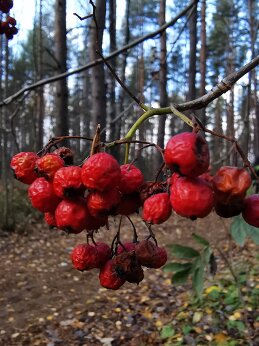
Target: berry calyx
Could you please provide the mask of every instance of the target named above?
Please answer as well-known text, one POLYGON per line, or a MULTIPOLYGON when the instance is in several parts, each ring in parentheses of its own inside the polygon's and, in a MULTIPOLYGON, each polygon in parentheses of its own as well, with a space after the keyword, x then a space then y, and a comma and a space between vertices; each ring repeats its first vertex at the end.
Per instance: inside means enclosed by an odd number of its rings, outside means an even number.
POLYGON ((103 191, 111 189, 118 186, 121 178, 121 174, 120 167, 118 163, 111 154, 103 153, 98 153, 91 156, 84 164, 82 168, 82 176, 81 174, 83 184, 89 189, 92 190, 103 191))
POLYGON ((30 186, 28 190, 28 196, 32 203, 33 207, 39 210, 44 213, 49 212, 54 212, 56 208, 60 201, 60 198, 56 196, 54 192, 52 183, 48 182, 45 178, 37 178, 30 186))
POLYGON ((61 147, 53 151, 53 154, 55 154, 61 157, 66 165, 73 165, 74 156, 73 151, 69 148, 65 147, 61 147))
POLYGON ((124 194, 130 194, 138 191, 144 181, 144 177, 141 171, 135 166, 131 164, 125 164, 121 166, 120 165, 121 174, 121 178, 119 186, 119 190, 124 194))
POLYGON ((15 178, 25 184, 31 184, 34 180, 38 178, 38 177, 34 169, 35 169, 36 162, 39 158, 39 157, 36 153, 32 152, 20 152, 12 157, 11 161, 10 166, 14 173, 15 178))
POLYGON ((62 167, 64 166, 64 161, 58 155, 50 153, 40 158, 36 161, 36 170, 39 176, 41 176, 45 178, 50 181, 52 181, 56 172, 62 167))
POLYGON ((61 198, 65 198, 74 197, 79 195, 83 193, 85 189, 82 183, 81 178, 81 168, 77 166, 71 166, 67 167, 62 167, 56 171, 53 181, 53 186, 55 194, 61 198))
POLYGON ((142 218, 148 223, 156 224, 160 224, 166 221, 170 216, 172 212, 172 208, 170 202, 169 194, 167 193, 161 193, 154 195, 145 200, 143 207, 143 213, 142 218))
POLYGON ((116 290, 120 288, 125 282, 127 280, 120 278, 115 269, 114 265, 114 261, 112 259, 108 261, 107 261, 103 267, 101 269, 99 275, 100 285, 108 289, 116 290))
POLYGON ((204 138, 198 134, 193 132, 183 132, 172 137, 168 142, 165 149, 164 154, 164 159, 167 167, 173 171, 185 176, 192 177, 196 177, 207 171, 209 164, 209 150, 208 145, 204 138))
POLYGON ((242 212, 242 215, 245 221, 249 224, 255 227, 259 227, 259 196, 258 194, 254 194, 247 197, 245 198, 242 212))

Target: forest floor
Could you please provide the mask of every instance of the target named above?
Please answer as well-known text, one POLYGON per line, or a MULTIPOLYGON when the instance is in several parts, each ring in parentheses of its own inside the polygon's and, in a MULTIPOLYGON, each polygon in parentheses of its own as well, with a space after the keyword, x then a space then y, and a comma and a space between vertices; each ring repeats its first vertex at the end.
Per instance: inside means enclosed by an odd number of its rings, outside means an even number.
MULTIPOLYGON (((258 309, 259 293, 259 279, 256 270, 256 247, 251 243, 247 243, 243 248, 237 247, 227 240, 226 234, 229 224, 212 215, 205 219, 192 222, 181 218, 173 217, 166 223, 154 229, 160 246, 175 243, 190 246, 194 245, 191 234, 195 232, 203 236, 223 251, 231 262, 240 280, 241 301, 228 267, 224 263, 219 253, 215 250, 219 270, 214 277, 207 274, 203 296, 203 303, 197 303, 192 292, 190 283, 180 286, 172 285, 171 280, 172 273, 166 273, 161 269, 145 269, 145 279, 138 285, 127 283, 117 291, 110 291, 100 287, 97 270, 81 273, 72 268, 69 255, 75 245, 85 241, 85 235, 68 235, 63 232, 49 229, 41 223, 32 224, 24 234, 13 233, 0 238, 0 345, 7 346, 17 345, 78 346, 102 345, 106 346, 185 345, 259 345, 259 336, 256 331, 259 327, 258 309)), ((103 230, 97 235, 97 239, 112 240, 113 230, 103 230)), ((130 225, 125 223, 122 230, 124 239, 129 239, 130 225)), ((136 226, 143 238, 145 231, 141 221, 136 219, 136 226)))

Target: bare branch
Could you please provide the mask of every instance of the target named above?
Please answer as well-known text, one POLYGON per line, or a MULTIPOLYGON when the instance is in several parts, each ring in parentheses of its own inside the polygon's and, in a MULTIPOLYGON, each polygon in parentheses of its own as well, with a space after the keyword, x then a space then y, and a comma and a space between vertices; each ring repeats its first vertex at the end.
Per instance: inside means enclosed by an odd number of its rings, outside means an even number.
POLYGON ((92 17, 93 15, 94 14, 90 14, 86 16, 82 17, 77 14, 78 13, 73 13, 73 15, 74 15, 82 21, 92 17))
MULTIPOLYGON (((63 78, 66 78, 70 76, 75 74, 80 73, 99 64, 103 62, 101 58, 93 61, 76 69, 48 78, 40 80, 33 84, 27 86, 19 90, 19 91, 0 102, 0 107, 4 106, 9 104, 26 92, 26 91, 33 90, 46 84, 52 83, 63 78)), ((162 26, 157 30, 151 33, 139 38, 119 49, 115 51, 109 55, 105 57, 105 60, 109 60, 134 47, 139 44, 160 34, 169 27, 173 26, 178 20, 180 18, 183 16, 196 4, 197 0, 194 0, 182 11, 175 17, 170 21, 162 26)))

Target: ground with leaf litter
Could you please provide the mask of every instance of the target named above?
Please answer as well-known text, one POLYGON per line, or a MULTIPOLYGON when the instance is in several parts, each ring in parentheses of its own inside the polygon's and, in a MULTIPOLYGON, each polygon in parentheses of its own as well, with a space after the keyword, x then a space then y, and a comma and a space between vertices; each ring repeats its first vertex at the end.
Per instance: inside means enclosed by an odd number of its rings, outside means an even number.
MULTIPOLYGON (((232 244, 226 236, 229 224, 212 215, 205 219, 192 222, 181 218, 173 217, 166 223, 154 229, 160 246, 175 243, 200 248, 191 236, 194 231, 210 241, 214 247, 218 270, 215 277, 206 272, 206 277, 202 304, 196 301, 191 290, 191 281, 181 287, 171 283, 172 274, 161 270, 145 269, 145 278, 138 286, 127 283, 119 291, 109 291, 99 286, 97 270, 81 273, 72 268, 69 257, 72 248, 77 244, 85 241, 85 235, 66 235, 63 231, 49 230, 39 222, 30 226, 25 234, 13 234, 0 237, 0 259, 1 263, 0 288, 0 345, 10 346, 15 345, 80 346, 102 345, 107 346, 126 345, 130 346, 161 345, 259 345, 259 336, 255 333, 259 326, 258 309, 259 293, 259 281, 256 270, 256 247, 248 241, 242 249, 232 244), (222 250, 238 276, 240 290, 238 291, 228 268, 215 247, 222 250)), ((111 241, 114 231, 114 224, 111 229, 101 231, 96 238, 111 241)), ((131 240, 131 226, 125 221, 122 227, 122 238, 131 240)), ((143 223, 136 217, 135 224, 142 239, 147 233, 143 223)))

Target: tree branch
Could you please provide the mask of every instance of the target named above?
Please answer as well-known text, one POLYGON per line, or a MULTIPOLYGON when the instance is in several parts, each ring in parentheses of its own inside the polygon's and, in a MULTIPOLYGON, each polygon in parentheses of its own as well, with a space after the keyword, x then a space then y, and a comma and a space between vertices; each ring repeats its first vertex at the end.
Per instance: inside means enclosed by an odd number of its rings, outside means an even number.
MULTIPOLYGON (((0 102, 0 107, 4 106, 9 104, 26 92, 26 91, 33 90, 46 84, 52 83, 63 78, 66 78, 70 76, 75 74, 80 73, 101 63, 103 63, 103 59, 100 58, 93 61, 76 69, 48 78, 40 80, 33 84, 27 86, 21 89, 14 94, 8 97, 0 102)), ((109 60, 119 55, 123 52, 136 46, 139 44, 160 34, 168 28, 172 26, 183 16, 196 4, 197 0, 194 0, 182 11, 175 17, 170 21, 161 26, 158 30, 156 30, 151 33, 141 37, 128 44, 105 57, 105 60, 109 60)))

